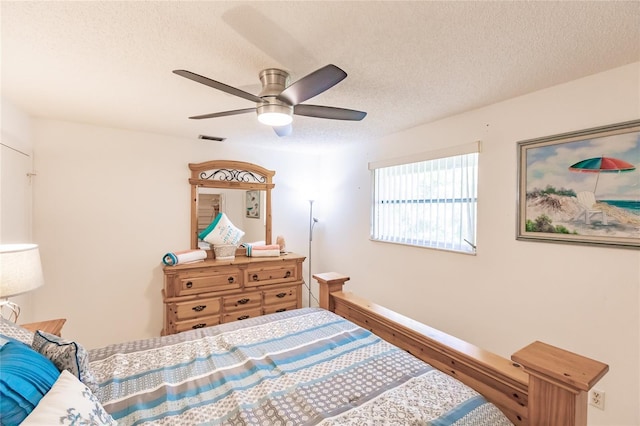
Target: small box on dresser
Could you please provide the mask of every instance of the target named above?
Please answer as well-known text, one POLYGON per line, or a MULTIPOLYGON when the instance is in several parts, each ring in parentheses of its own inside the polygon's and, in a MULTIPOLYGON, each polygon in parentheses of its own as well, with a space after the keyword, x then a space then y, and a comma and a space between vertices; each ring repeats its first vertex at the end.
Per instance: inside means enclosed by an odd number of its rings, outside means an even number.
POLYGON ((277 257, 265 257, 255 258, 237 255, 233 260, 220 260, 210 259, 200 262, 164 267, 164 280, 163 299, 165 310, 162 334, 165 335, 219 324, 302 307, 302 266, 305 256, 291 253, 277 257))

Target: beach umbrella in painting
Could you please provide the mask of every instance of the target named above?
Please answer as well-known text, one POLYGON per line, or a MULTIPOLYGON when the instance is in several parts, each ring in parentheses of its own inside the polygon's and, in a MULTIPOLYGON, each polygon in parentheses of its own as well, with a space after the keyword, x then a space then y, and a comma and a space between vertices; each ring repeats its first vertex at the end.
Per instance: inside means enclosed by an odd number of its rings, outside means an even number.
POLYGON ((600 157, 591 158, 580 161, 570 166, 569 170, 573 172, 586 173, 595 173, 597 176, 593 192, 595 194, 599 178, 601 173, 615 173, 630 172, 637 168, 633 165, 620 159, 602 156, 600 157))

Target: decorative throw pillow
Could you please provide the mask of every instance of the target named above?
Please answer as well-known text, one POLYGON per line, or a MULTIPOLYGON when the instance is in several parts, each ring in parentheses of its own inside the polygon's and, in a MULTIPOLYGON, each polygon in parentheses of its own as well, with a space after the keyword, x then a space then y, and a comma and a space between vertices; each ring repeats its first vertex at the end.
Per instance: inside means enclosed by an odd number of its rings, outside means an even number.
POLYGON ((33 339, 34 333, 0 316, 0 334, 11 337, 29 345, 30 345, 33 339))
POLYGON ((38 330, 34 336, 32 347, 37 351, 51 360, 60 371, 67 370, 94 391, 97 391, 97 383, 93 375, 90 371, 88 353, 81 345, 76 342, 63 339, 57 336, 38 330))
POLYGON ((64 369, 58 379, 53 385, 47 394, 43 397, 35 408, 25 419, 21 426, 49 425, 60 424, 97 426, 102 425, 117 425, 116 421, 107 413, 97 398, 86 385, 82 383, 73 375, 64 369))
POLYGON ((233 224, 224 213, 218 213, 213 222, 203 231, 199 235, 200 239, 214 245, 238 245, 245 232, 234 226, 233 224))
POLYGON ((32 411, 57 380, 60 373, 54 364, 48 359, 35 351, 26 344, 10 341, 0 347, 0 425, 18 425, 32 411))
POLYGON ((4 346, 6 343, 10 342, 14 342, 22 344, 26 344, 26 343, 6 335, 0 334, 0 347, 4 346))

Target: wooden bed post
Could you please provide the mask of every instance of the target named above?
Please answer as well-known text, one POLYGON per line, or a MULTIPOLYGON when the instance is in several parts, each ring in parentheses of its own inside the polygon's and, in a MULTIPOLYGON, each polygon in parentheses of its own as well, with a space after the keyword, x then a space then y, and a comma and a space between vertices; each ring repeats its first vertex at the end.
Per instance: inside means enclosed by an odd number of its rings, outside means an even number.
POLYGON ((314 274, 313 277, 319 282, 319 306, 324 309, 331 311, 334 311, 333 300, 330 296, 330 293, 338 291, 342 291, 344 285, 351 277, 335 272, 328 272, 326 273, 314 274))
POLYGON ((599 379, 606 374, 609 369, 608 365, 592 359, 537 341, 512 354, 511 358, 524 367, 525 371, 529 373, 528 409, 531 426, 558 425, 568 425, 585 426, 587 422, 587 404, 588 392, 599 379))

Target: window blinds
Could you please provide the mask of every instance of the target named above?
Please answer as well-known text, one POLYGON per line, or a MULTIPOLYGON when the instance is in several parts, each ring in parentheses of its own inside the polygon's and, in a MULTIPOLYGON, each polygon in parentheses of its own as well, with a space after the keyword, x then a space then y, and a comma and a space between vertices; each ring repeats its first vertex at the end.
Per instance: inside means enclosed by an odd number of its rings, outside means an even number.
POLYGON ((477 173, 480 142, 459 147, 419 154, 414 156, 376 162, 369 165, 373 178, 373 199, 371 219, 371 236, 372 240, 428 247, 470 253, 475 253, 477 196, 477 173))

